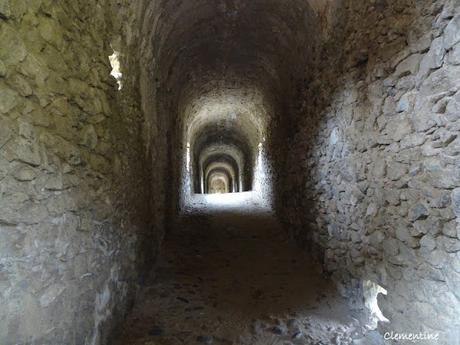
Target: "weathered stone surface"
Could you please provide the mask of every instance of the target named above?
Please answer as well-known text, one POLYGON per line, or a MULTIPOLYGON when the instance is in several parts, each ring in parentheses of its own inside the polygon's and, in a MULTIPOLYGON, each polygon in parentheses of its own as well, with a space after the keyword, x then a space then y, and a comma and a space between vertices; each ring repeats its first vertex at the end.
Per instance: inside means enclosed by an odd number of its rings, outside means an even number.
POLYGON ((398 255, 399 251, 399 246, 397 241, 393 239, 389 239, 385 241, 384 240, 383 245, 384 252, 387 256, 391 257, 392 256, 398 255))
POLYGON ((408 169, 406 164, 403 164, 395 162, 392 162, 388 164, 387 175, 389 179, 395 181, 400 179, 407 174, 408 169))
POLYGON ((18 94, 12 90, 10 89, 0 89, 0 113, 6 114, 12 110, 19 102, 18 94))
POLYGON ((387 169, 387 167, 386 163, 384 159, 379 159, 374 162, 372 167, 373 175, 374 178, 377 179, 385 177, 387 169))
POLYGON ((406 93, 402 96, 401 97, 397 104, 396 109, 397 112, 404 112, 412 110, 413 106, 414 106, 416 94, 412 92, 408 93, 406 93))
MULTIPOLYGON (((126 3, 112 13, 112 1, 97 3, 73 1, 54 2, 14 0, 0 0, 0 301, 0 344, 85 344, 102 345, 131 300, 141 267, 152 257, 158 242, 152 238, 145 241, 145 234, 161 232, 164 217, 158 216, 153 229, 149 219, 150 191, 144 186, 158 185, 157 178, 163 180, 165 141, 166 130, 144 142, 142 130, 144 123, 138 84, 139 69, 128 67, 138 65, 136 53, 126 58, 123 98, 110 85, 109 49, 113 36, 119 36, 119 48, 122 52, 127 44, 123 28, 134 21, 120 21, 134 15, 132 5, 126 3), (115 174, 112 168, 91 163, 87 152, 98 149, 102 140, 105 146, 101 148, 102 159, 110 163, 116 154, 122 165, 122 173, 115 174), (149 160, 152 144, 158 154, 156 164, 149 160), (155 243, 141 250, 137 243, 155 243), (149 176, 150 169, 155 170, 156 177, 149 176)), ((157 187, 158 200, 153 203, 156 210, 162 210, 164 191, 157 187)), ((157 126, 157 116, 151 113, 150 120, 157 126)), ((129 43, 137 47, 137 38, 132 36, 129 43)))
POLYGON ((392 142, 401 140, 412 132, 412 128, 410 120, 402 117, 398 117, 393 119, 388 123, 386 127, 386 131, 388 136, 391 140, 392 142))
POLYGON ((15 75, 12 77, 8 79, 10 80, 8 80, 10 84, 14 89, 18 91, 18 92, 21 96, 26 97, 30 96, 34 93, 29 83, 23 76, 19 75, 15 75))
POLYGON ((384 241, 385 237, 381 232, 374 232, 369 238, 369 242, 371 246, 377 247, 384 241))
POLYGON ((418 74, 418 80, 422 80, 427 77, 431 70, 437 69, 442 66, 444 59, 445 53, 445 49, 443 43, 443 38, 439 37, 433 41, 430 49, 428 53, 424 55, 421 61, 420 66, 420 70, 418 74))
POLYGON ((443 264, 448 260, 448 258, 444 251, 443 252, 441 249, 437 249, 432 251, 426 257, 426 261, 431 265, 438 268, 442 268, 443 264))
POLYGON ((460 117, 460 93, 458 92, 457 92, 454 97, 451 98, 448 103, 446 107, 446 117, 451 121, 457 121, 460 117))
POLYGON ((455 187, 459 185, 460 179, 460 173, 458 169, 454 166, 450 166, 450 165, 435 171, 430 171, 429 173, 433 180, 433 187, 450 189, 455 187))
POLYGON ((422 250, 429 251, 427 252, 433 251, 436 247, 436 242, 434 238, 430 235, 428 234, 424 236, 421 238, 420 243, 422 250))
POLYGON ((408 227, 404 226, 406 225, 400 225, 396 230, 395 235, 396 233, 396 238, 401 241, 406 243, 410 241, 411 237, 408 227))
POLYGON ((424 220, 419 220, 414 222, 413 228, 411 231, 411 235, 417 237, 428 233, 434 236, 438 235, 441 231, 442 227, 441 223, 436 219, 432 217, 431 218, 424 220))
POLYGON ((91 149, 93 149, 97 146, 98 140, 97 134, 95 130, 93 125, 89 125, 83 130, 82 141, 82 145, 83 145, 91 149))
POLYGON ((63 40, 62 36, 61 31, 57 22, 51 18, 43 17, 40 21, 38 29, 41 35, 44 40, 52 45, 54 45, 57 49, 61 49, 63 44, 63 40))
POLYGON ((394 74, 397 78, 405 76, 409 74, 413 74, 417 73, 422 56, 419 54, 412 54, 404 60, 397 66, 394 74))
MULTIPOLYGON (((322 88, 306 86, 305 96, 308 101, 299 113, 300 124, 294 125, 296 131, 304 134, 291 140, 289 145, 295 153, 290 155, 285 166, 288 172, 300 173, 312 184, 300 185, 293 181, 283 181, 288 191, 303 190, 302 195, 292 196, 298 206, 308 197, 308 213, 315 214, 317 226, 312 229, 313 235, 306 234, 320 249, 330 253, 325 260, 335 272, 365 277, 376 271, 380 263, 364 255, 359 263, 349 259, 345 253, 352 253, 353 246, 359 243, 358 233, 368 234, 361 242, 377 248, 376 258, 381 254, 389 278, 384 279, 389 291, 400 295, 400 305, 413 300, 413 291, 423 290, 419 298, 425 300, 439 320, 445 302, 431 293, 427 282, 437 281, 448 292, 452 291, 451 283, 455 277, 444 272, 450 255, 456 255, 460 230, 460 193, 455 190, 460 188, 459 147, 460 95, 459 91, 460 70, 459 1, 434 1, 424 9, 424 14, 406 1, 398 2, 406 17, 402 18, 395 12, 382 13, 380 20, 368 21, 358 15, 359 9, 350 4, 354 14, 348 17, 348 28, 355 34, 347 38, 331 36, 331 42, 342 42, 336 51, 343 53, 363 48, 357 36, 376 35, 378 42, 367 47, 367 63, 365 71, 354 67, 344 70, 332 67, 334 59, 326 59, 330 51, 309 67, 316 75, 322 88), (367 182, 365 196, 350 207, 349 203, 334 195, 331 200, 327 195, 327 189, 338 191, 344 190, 342 182, 335 179, 335 172, 342 168, 342 160, 350 157, 366 165, 361 180, 367 182), (363 112, 356 112, 351 123, 343 122, 339 115, 346 110, 346 102, 342 94, 357 93, 356 100, 367 100, 367 109, 363 112), (377 22, 383 28, 396 22, 402 26, 400 42, 395 36, 383 38, 374 31, 377 22), (340 159, 331 153, 328 129, 336 128, 336 133, 348 133, 346 137, 339 136, 334 139, 334 147, 342 146, 347 148, 340 159), (292 168, 310 152, 320 152, 308 166, 308 171, 292 168), (327 232, 326 225, 334 224, 335 232, 327 232), (411 19, 418 25, 410 25, 410 12, 415 16, 411 19)), ((392 323, 381 328, 391 330, 397 325, 427 325, 430 321, 420 318, 415 311, 405 311, 404 316, 396 311, 394 301, 385 300, 381 303, 392 323)), ((286 218, 288 224, 302 224, 302 207, 297 214, 290 212, 286 218)), ((445 329, 455 328, 446 320, 436 322, 445 329)), ((459 301, 454 301, 455 309, 460 307, 459 301)), ((290 205, 287 194, 283 201, 290 205)))
POLYGON ((422 204, 419 203, 417 204, 409 210, 409 220, 412 221, 416 221, 422 219, 424 219, 428 217, 429 213, 426 207, 422 204))
POLYGON ((36 174, 35 170, 30 167, 26 166, 24 166, 20 168, 15 172, 14 177, 19 181, 31 181, 35 179, 36 178, 36 174))
POLYGON ((10 6, 10 0, 1 0, 0 3, 0 18, 8 19, 11 15, 12 14, 10 6))
POLYGON ((445 236, 452 238, 457 238, 457 225, 455 221, 449 221, 451 222, 447 222, 443 225, 442 232, 445 236))
POLYGON ((29 164, 33 166, 40 166, 41 162, 40 148, 37 142, 31 142, 23 138, 19 138, 13 141, 9 141, 5 148, 5 156, 9 161, 16 160, 29 164))
POLYGON ((48 307, 65 291, 66 287, 62 285, 58 284, 53 284, 55 285, 50 286, 45 292, 39 299, 41 307, 48 307))
POLYGON ((0 40, 2 43, 0 50, 0 59, 7 65, 14 65, 24 60, 27 54, 25 46, 17 32, 8 25, 2 25, 0 28, 0 40))
POLYGON ((440 247, 444 249, 447 253, 455 253, 460 251, 460 241, 457 240, 457 238, 451 238, 443 236, 441 236, 436 240, 440 243, 440 247))
MULTIPOLYGON (((276 109, 267 122, 274 124, 262 148, 271 151, 276 174, 277 210, 294 237, 325 254, 325 264, 344 280, 375 278, 384 282, 390 294, 379 302, 392 324, 380 326, 385 330, 399 324, 411 329, 435 326, 445 330, 458 329, 458 313, 444 321, 448 310, 460 310, 459 300, 446 303, 437 291, 446 296, 458 293, 451 257, 458 255, 460 205, 459 142, 460 21, 458 0, 413 1, 323 2, 327 12, 303 16, 301 0, 292 15, 267 17, 251 2, 236 1, 216 7, 215 25, 204 18, 193 0, 174 3, 174 16, 159 2, 8 1, 0 0, 0 224, 25 239, 6 256, 6 266, 20 263, 23 276, 0 277, 0 286, 11 302, 0 310, 0 319, 12 327, 0 327, 0 343, 5 343, 2 332, 17 343, 81 344, 101 345, 132 296, 140 263, 157 254, 143 243, 159 243, 163 221, 165 193, 181 177, 166 161, 181 161, 180 152, 166 158, 168 142, 178 147, 188 142, 176 136, 188 125, 177 113, 190 111, 185 98, 204 100, 215 86, 236 90, 242 86, 259 89, 252 95, 263 99, 263 106, 241 112, 247 114, 276 109), (123 89, 118 94, 109 76, 111 45, 122 53, 123 89), (242 20, 244 32, 236 24, 257 8, 257 21, 242 20), (27 301, 27 315, 20 314, 21 301, 27 301), (402 313, 400 306, 413 303, 415 295, 417 302, 402 313), (200 85, 202 71, 208 79, 200 85), (256 25, 266 28, 260 36, 256 25), (294 25, 301 16, 302 28, 294 25), (10 286, 19 286, 12 296, 10 286)), ((233 116, 234 109, 224 109, 223 121, 233 116)), ((289 9, 291 1, 283 1, 280 10, 289 9)), ((198 4, 209 10, 213 1, 198 4)), ((312 0, 311 7, 323 6, 312 0)))
POLYGON ((444 44, 444 48, 447 50, 451 49, 454 45, 460 42, 460 15, 456 15, 449 23, 445 29, 444 36, 443 35, 444 44))
POLYGON ((455 215, 459 218, 460 218, 460 188, 455 188, 452 192, 452 197, 451 195, 453 210, 455 215))
POLYGON ((457 43, 448 54, 448 62, 451 64, 456 65, 460 64, 460 43, 457 43))
POLYGON ((29 201, 27 196, 20 193, 18 193, 2 199, 2 207, 0 213, 0 224, 8 224, 12 225, 23 224, 31 225, 38 224, 45 220, 48 215, 46 208, 43 206, 29 201))
POLYGON ((46 183, 45 186, 46 189, 54 191, 59 191, 64 189, 63 178, 62 180, 62 175, 59 174, 59 175, 52 176, 48 178, 46 183))
POLYGON ((7 72, 7 70, 5 65, 1 59, 0 61, 0 78, 2 78, 6 76, 7 72))
POLYGON ((442 92, 446 92, 449 90, 455 89, 460 78, 460 66, 447 66, 444 68, 436 70, 427 77, 423 82, 420 87, 420 96, 425 97, 433 96, 442 92))

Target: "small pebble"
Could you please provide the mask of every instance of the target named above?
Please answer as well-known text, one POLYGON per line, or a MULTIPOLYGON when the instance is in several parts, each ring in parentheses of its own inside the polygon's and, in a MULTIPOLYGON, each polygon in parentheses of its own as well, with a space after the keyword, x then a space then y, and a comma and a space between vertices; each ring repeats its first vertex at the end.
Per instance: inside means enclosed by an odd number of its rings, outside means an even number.
POLYGON ((278 326, 275 326, 271 329, 272 333, 279 335, 282 335, 284 333, 282 328, 278 326))
POLYGON ((286 325, 290 328, 298 327, 300 326, 300 322, 298 320, 294 319, 288 319, 286 325))
POLYGON ((189 300, 185 298, 181 297, 177 297, 177 299, 185 303, 189 303, 189 300))
POLYGON ((160 327, 156 326, 155 326, 149 331, 149 335, 154 336, 159 336, 163 335, 164 332, 163 331, 160 327))
POLYGON ((211 344, 213 341, 213 337, 211 336, 198 336, 196 339, 198 342, 207 344, 211 344))
POLYGON ((303 332, 299 331, 297 331, 292 335, 292 339, 299 339, 303 336, 303 332))

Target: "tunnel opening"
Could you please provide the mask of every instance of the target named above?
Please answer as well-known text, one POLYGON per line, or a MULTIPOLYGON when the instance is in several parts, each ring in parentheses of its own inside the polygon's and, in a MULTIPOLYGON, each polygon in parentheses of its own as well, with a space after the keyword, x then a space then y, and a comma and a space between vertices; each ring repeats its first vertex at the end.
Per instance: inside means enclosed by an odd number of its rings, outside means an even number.
POLYGON ((236 193, 240 191, 241 184, 240 181, 243 178, 239 172, 240 168, 237 164, 235 160, 231 156, 223 154, 216 154, 207 158, 203 165, 202 169, 200 171, 201 176, 200 183, 201 188, 199 192, 206 194, 209 193, 210 187, 210 181, 218 174, 224 174, 228 182, 226 190, 226 193, 236 193))
POLYGON ((233 192, 231 190, 233 182, 227 171, 223 169, 213 169, 210 173, 207 179, 207 183, 206 194, 223 194, 233 192))
POLYGON ((228 192, 238 192, 251 191, 253 187, 252 182, 254 178, 254 165, 253 151, 250 147, 246 138, 235 128, 230 127, 227 123, 222 125, 208 126, 198 133, 196 139, 192 140, 193 150, 193 165, 190 171, 195 193, 207 194, 209 189, 209 179, 210 175, 215 169, 219 168, 227 173, 232 182, 232 186, 228 188, 228 192))
POLYGON ((265 162, 270 158, 259 148, 267 133, 268 110, 264 102, 264 95, 257 89, 246 87, 242 88, 233 86, 224 87, 230 81, 220 81, 219 88, 187 100, 186 107, 182 109, 184 119, 177 124, 177 145, 182 148, 182 155, 177 157, 177 164, 180 168, 177 183, 180 192, 179 209, 188 212, 192 210, 211 208, 238 207, 246 203, 254 205, 256 203, 266 205, 267 210, 272 208, 272 182, 270 173, 265 162), (221 189, 221 193, 208 193, 214 188, 209 188, 211 180, 229 187, 221 189), (183 142, 189 143, 184 147, 183 142))

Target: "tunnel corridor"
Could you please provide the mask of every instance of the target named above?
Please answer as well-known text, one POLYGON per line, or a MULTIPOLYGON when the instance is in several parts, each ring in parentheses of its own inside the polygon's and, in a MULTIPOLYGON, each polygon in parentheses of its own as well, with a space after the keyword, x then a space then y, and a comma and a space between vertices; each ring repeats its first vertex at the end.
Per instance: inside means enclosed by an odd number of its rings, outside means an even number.
POLYGON ((460 345, 460 0, 61 0, 0 0, 0 345, 374 345, 397 344, 460 345))

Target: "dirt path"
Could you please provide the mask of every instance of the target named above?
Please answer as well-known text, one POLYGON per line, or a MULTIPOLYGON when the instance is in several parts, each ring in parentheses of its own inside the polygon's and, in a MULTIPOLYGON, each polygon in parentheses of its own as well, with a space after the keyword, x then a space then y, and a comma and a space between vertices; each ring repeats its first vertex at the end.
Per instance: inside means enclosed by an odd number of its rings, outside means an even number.
POLYGON ((337 293, 331 283, 323 278, 307 255, 290 244, 274 219, 267 215, 219 214, 214 215, 190 216, 181 220, 164 243, 162 256, 154 280, 143 289, 130 316, 126 322, 121 338, 117 345, 137 345, 220 344, 225 345, 352 344, 359 328, 345 301, 337 293))

